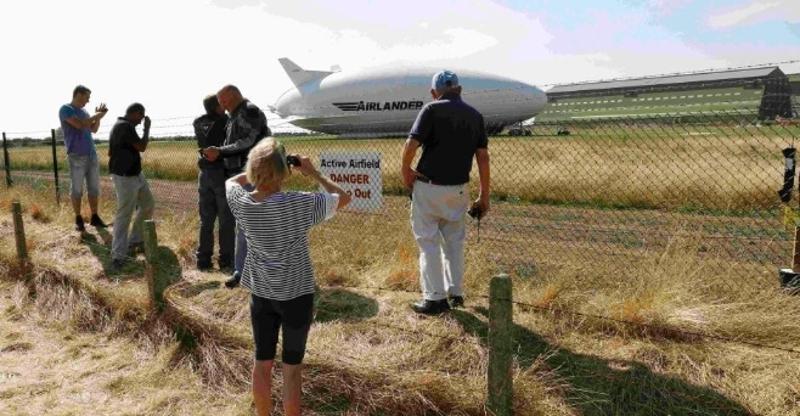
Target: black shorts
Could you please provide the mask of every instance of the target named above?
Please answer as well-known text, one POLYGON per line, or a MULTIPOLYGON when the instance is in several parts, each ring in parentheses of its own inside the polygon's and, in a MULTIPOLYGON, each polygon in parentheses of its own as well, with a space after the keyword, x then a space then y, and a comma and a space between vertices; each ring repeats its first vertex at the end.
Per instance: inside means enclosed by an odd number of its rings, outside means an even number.
POLYGON ((302 363, 306 348, 306 343, 311 323, 313 319, 313 308, 314 294, 308 294, 286 301, 279 301, 262 298, 252 294, 250 306, 252 327, 255 344, 255 359, 259 361, 275 359, 279 329, 283 328, 282 360, 284 364, 296 365, 302 363))

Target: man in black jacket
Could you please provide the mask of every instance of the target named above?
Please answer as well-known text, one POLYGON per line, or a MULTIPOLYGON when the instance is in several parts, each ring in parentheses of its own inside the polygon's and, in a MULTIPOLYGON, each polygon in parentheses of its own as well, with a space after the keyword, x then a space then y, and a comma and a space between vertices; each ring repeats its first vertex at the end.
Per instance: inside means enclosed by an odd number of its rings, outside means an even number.
MULTIPOLYGON (((255 145, 261 139, 271 135, 265 115, 256 105, 243 97, 239 89, 232 85, 226 85, 217 94, 218 101, 230 116, 226 126, 226 137, 222 146, 213 146, 203 149, 202 153, 209 161, 214 161, 221 157, 225 168, 226 177, 232 177, 242 172, 246 164, 248 153, 255 145)), ((236 243, 233 276, 226 283, 227 287, 232 288, 238 286, 246 250, 246 240, 237 226, 236 233, 236 243)))
MULTIPOLYGON (((226 200, 225 187, 226 175, 223 160, 219 159, 212 161, 204 157, 202 153, 198 157, 199 176, 198 181, 200 226, 199 237, 199 245, 196 252, 197 268, 201 270, 211 269, 214 241, 214 222, 218 219, 219 240, 219 269, 229 269, 232 265, 235 240, 235 222, 226 200)), ((215 95, 209 95, 202 102, 207 113, 194 120, 193 125, 199 149, 222 146, 226 137, 226 126, 228 119, 223 108, 215 95)))

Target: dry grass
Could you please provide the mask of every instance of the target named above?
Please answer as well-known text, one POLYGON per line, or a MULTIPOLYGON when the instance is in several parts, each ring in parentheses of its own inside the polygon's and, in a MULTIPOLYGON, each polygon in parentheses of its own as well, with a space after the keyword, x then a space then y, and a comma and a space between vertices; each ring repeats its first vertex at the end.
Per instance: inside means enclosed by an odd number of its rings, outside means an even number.
POLYGON ((32 219, 33 219, 41 223, 48 223, 52 221, 51 217, 38 205, 34 203, 30 207, 30 212, 32 219))
POLYGON ((0 388, 2 414, 9 415, 49 414, 86 414, 111 415, 216 414, 249 415, 249 399, 243 392, 208 388, 187 364, 171 362, 177 356, 178 346, 165 326, 152 328, 145 332, 122 332, 118 326, 120 322, 93 303, 88 295, 67 286, 36 279, 36 297, 31 297, 25 285, 2 279, 0 283, 0 344, 3 352, 0 356, 0 375, 3 381, 0 388))
MULTIPOLYGON (((644 328, 556 312, 518 307, 515 314, 515 409, 519 415, 567 415, 736 414, 799 415, 800 398, 796 380, 800 380, 800 355, 681 334, 681 329, 797 348, 800 343, 800 299, 777 291, 773 269, 761 263, 731 262, 708 252, 703 240, 688 232, 669 240, 661 249, 646 252, 618 249, 612 262, 599 250, 577 254, 574 246, 556 241, 531 241, 539 253, 533 275, 515 273, 515 299, 539 306, 610 316, 650 325, 644 328), (730 275, 750 277, 731 284, 730 275)), ((312 233, 312 254, 321 286, 316 323, 310 334, 305 397, 313 414, 483 414, 486 362, 486 301, 479 296, 487 291, 489 276, 498 269, 496 246, 469 244, 467 256, 468 308, 437 319, 418 318, 406 306, 418 297, 416 250, 402 206, 385 215, 365 216, 346 215, 312 233), (391 287, 413 293, 348 288, 340 286, 391 287)), ((179 368, 192 368, 196 378, 246 390, 250 338, 246 292, 220 289, 223 274, 194 272, 187 254, 194 245, 186 230, 196 227, 190 214, 160 217, 159 236, 183 268, 183 282, 170 291, 171 306, 189 328, 202 335, 199 347, 171 362, 179 368)), ((144 298, 144 283, 135 273, 119 282, 104 279, 102 254, 61 232, 71 222, 67 209, 58 210, 31 194, 20 193, 26 203, 37 203, 53 213, 53 226, 30 222, 31 233, 42 240, 32 253, 34 262, 76 278, 114 308, 131 308, 144 298)), ((8 220, 0 220, 3 238, 0 252, 10 252, 8 220)), ((125 376, 111 386, 121 395, 126 390, 125 376)), ((519 247, 516 254, 524 255, 533 247, 519 247)), ((163 382, 143 377, 157 387, 163 382)))

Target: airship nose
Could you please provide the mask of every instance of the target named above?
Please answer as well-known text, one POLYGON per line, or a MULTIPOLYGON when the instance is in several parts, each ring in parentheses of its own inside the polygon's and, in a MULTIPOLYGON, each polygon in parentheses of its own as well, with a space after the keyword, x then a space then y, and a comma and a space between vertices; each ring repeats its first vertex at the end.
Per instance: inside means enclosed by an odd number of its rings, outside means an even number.
POLYGON ((278 99, 274 105, 270 106, 270 111, 279 115, 279 116, 284 118, 290 114, 289 108, 290 104, 290 98, 283 96, 278 99))
POLYGON ((520 82, 517 88, 517 92, 519 95, 521 103, 530 111, 534 113, 538 113, 543 108, 547 102, 547 96, 542 90, 535 86, 520 82))
POLYGON ((302 101, 300 93, 297 89, 289 89, 279 96, 274 105, 272 106, 271 110, 283 118, 293 115, 304 115, 302 114, 295 114, 298 104, 302 101))

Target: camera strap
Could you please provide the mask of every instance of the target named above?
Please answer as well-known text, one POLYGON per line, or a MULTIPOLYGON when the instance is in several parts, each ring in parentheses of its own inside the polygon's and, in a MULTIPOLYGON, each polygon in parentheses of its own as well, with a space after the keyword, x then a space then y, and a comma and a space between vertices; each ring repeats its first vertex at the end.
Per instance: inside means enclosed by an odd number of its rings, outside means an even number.
POLYGON ((477 220, 477 242, 480 243, 480 232, 481 220, 479 217, 477 220))

